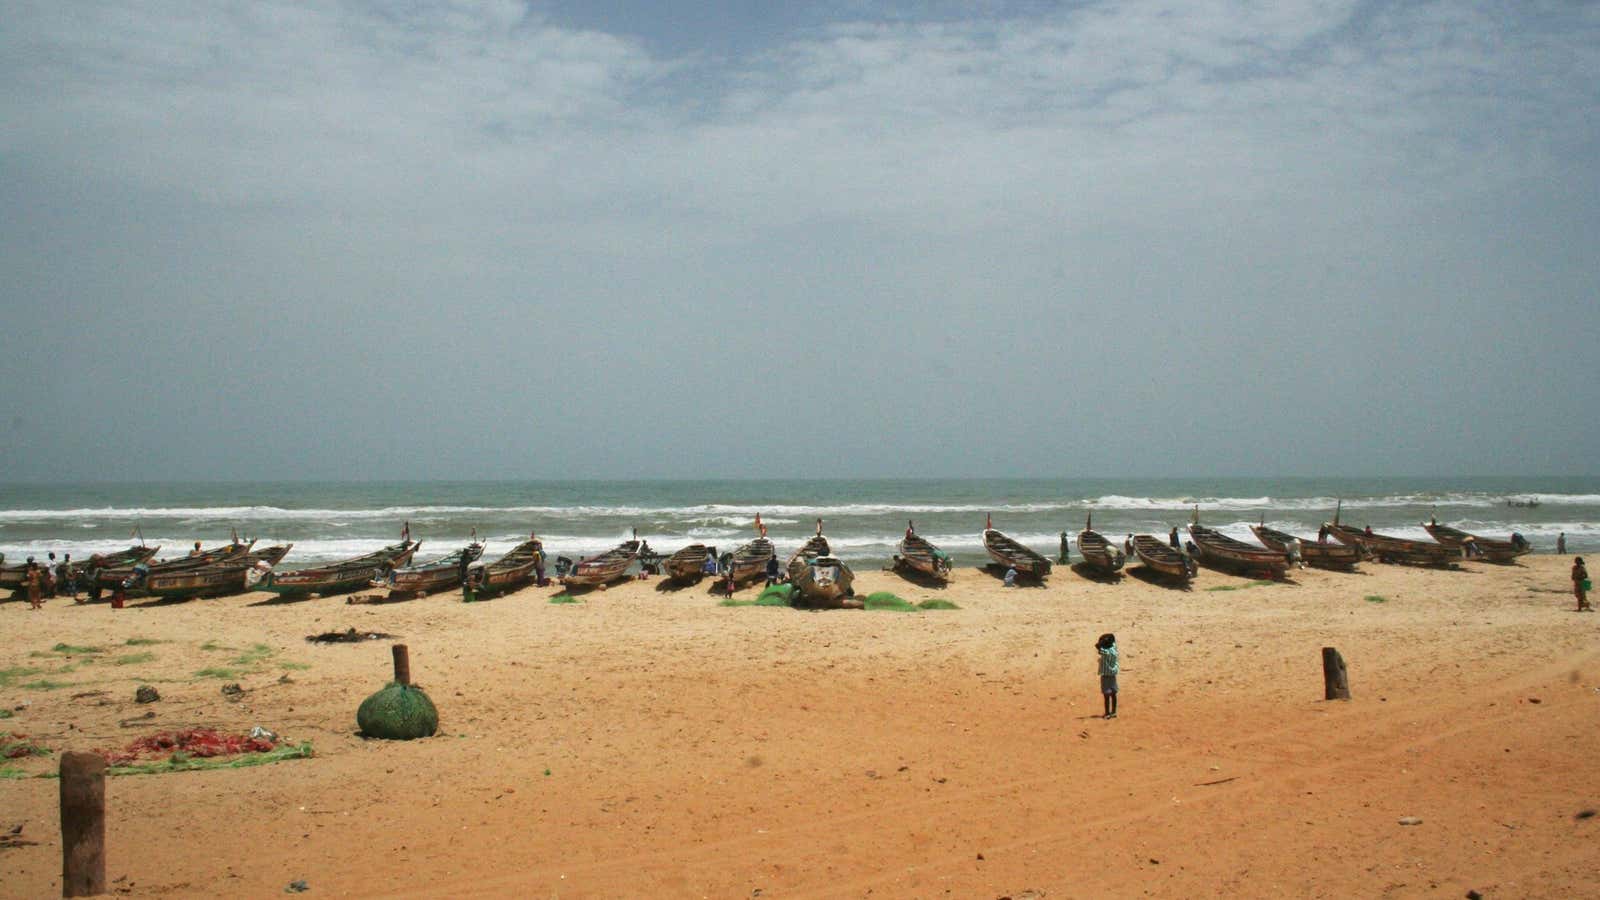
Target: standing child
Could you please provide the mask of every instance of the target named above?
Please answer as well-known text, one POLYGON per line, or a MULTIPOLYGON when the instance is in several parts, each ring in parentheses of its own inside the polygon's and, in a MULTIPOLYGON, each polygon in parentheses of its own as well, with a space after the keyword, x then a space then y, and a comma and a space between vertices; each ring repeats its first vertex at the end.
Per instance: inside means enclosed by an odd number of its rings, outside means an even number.
POLYGON ((1096 643, 1098 654, 1098 666, 1104 705, 1104 718, 1111 719, 1117 716, 1119 656, 1114 633, 1104 633, 1096 643))
POLYGON ((1582 557, 1575 557, 1571 572, 1574 594, 1577 601, 1577 611, 1591 610, 1592 608, 1587 598, 1587 593, 1590 584, 1588 574, 1582 557))

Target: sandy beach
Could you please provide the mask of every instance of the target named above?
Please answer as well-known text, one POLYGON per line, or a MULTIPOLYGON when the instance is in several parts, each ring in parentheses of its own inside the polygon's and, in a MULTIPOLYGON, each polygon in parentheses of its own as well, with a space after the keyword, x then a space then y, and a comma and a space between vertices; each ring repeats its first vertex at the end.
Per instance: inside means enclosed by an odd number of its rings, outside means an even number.
MULTIPOLYGON (((0 703, 15 714, 0 725, 55 751, 115 748, 156 730, 203 726, 242 733, 257 725, 315 746, 315 757, 252 768, 119 777, 108 780, 108 875, 119 894, 176 896, 270 896, 303 879, 316 896, 784 897, 1367 896, 1575 896, 1595 891, 1600 864, 1600 806, 1596 704, 1600 702, 1600 616, 1574 613, 1565 558, 1540 555, 1517 564, 1436 571, 1367 564, 1356 574, 1298 570, 1287 584, 1260 584, 1207 569, 1186 592, 1132 575, 1106 584, 1060 568, 1045 586, 1006 590, 989 571, 962 567, 947 588, 920 587, 886 571, 859 571, 857 589, 955 601, 961 609, 907 613, 722 607, 704 584, 668 591, 659 579, 626 582, 568 605, 547 602, 560 588, 535 588, 469 605, 455 592, 399 603, 351 605, 336 597, 284 603, 264 594, 174 604, 1 606, 0 703), (363 740, 355 734, 355 707, 389 678, 389 641, 313 646, 306 635, 348 628, 396 634, 441 713, 442 735, 406 744, 363 740), (1123 656, 1121 717, 1102 720, 1092 643, 1102 631, 1116 632, 1123 656), (1337 646, 1349 665, 1352 701, 1323 701, 1320 648, 1337 646), (159 688, 159 703, 134 703, 140 683, 159 688), (237 701, 219 691, 230 680, 245 688, 237 701)), ((0 827, 34 843, 0 850, 0 895, 56 896, 61 860, 54 779, 0 779, 0 827)), ((20 775, 55 771, 55 755, 9 762, 20 775)))

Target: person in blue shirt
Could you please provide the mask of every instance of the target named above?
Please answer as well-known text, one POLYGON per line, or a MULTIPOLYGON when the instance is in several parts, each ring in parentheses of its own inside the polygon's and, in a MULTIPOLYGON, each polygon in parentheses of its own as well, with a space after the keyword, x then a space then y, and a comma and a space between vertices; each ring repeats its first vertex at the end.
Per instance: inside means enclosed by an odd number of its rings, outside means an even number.
POLYGON ((1114 634, 1105 632, 1096 643, 1098 654, 1098 667, 1104 704, 1104 719, 1117 718, 1119 655, 1114 634))

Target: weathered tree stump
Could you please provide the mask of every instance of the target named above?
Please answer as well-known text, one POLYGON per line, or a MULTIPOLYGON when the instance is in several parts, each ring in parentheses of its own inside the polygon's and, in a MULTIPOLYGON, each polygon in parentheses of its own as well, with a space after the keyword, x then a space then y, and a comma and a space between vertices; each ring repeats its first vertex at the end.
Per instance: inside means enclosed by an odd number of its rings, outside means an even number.
POLYGON ((70 751, 63 754, 60 761, 60 815, 63 855, 62 896, 67 897, 91 896, 106 893, 104 846, 105 830, 105 759, 98 754, 70 751))
POLYGON ((1322 650, 1322 658, 1326 700, 1350 700, 1346 663, 1336 648, 1325 647, 1322 650))
POLYGON ((392 647, 394 675, 394 681, 402 685, 411 685, 411 680, 408 650, 407 645, 395 643, 392 647))

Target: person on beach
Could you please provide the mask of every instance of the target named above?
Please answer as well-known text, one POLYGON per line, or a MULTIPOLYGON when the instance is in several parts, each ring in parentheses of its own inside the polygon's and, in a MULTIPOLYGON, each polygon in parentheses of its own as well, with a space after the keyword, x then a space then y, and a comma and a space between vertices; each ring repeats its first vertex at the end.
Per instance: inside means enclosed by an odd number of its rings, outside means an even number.
POLYGON ((1134 557, 1135 554, 1133 536, 1130 532, 1126 538, 1124 544, 1125 557, 1130 559, 1134 557))
POLYGON ((32 611, 42 608, 41 596, 42 592, 42 575, 39 565, 29 556, 24 573, 24 583, 29 604, 32 611))
POLYGON ((542 550, 542 544, 536 542, 533 552, 533 560, 535 575, 535 582, 536 586, 543 587, 548 585, 548 581, 545 574, 545 557, 542 550))
POLYGON ((1016 587, 1016 583, 1018 575, 1017 569, 1014 566, 1008 567, 1003 577, 1003 587, 1012 588, 1016 587))
POLYGON ((1324 523, 1319 529, 1317 539, 1319 544, 1327 544, 1330 532, 1329 527, 1324 523))
POLYGON ((780 568, 776 556, 773 556, 768 558, 765 570, 766 586, 770 587, 780 583, 780 568))
POLYGON ((1558 555, 1566 555, 1566 542, 1565 533, 1561 532, 1558 536, 1556 544, 1556 551, 1558 555))
POLYGON ((1369 537, 1373 535, 1373 531, 1369 523, 1364 529, 1364 534, 1369 537))
POLYGON ((1068 535, 1066 531, 1060 532, 1058 563, 1064 565, 1069 562, 1070 553, 1068 535))
POLYGON ((57 594, 60 581, 58 573, 59 567, 55 554, 52 550, 47 555, 48 560, 44 567, 43 573, 45 581, 44 594, 45 598, 54 598, 57 594))
POLYGON ((70 553, 66 553, 57 568, 57 576, 58 590, 66 592, 74 602, 81 602, 78 597, 77 574, 71 563, 70 553))
POLYGON ((193 549, 189 552, 188 557, 194 557, 199 556, 203 553, 200 541, 195 541, 193 545, 193 549))
POLYGON ((1098 669, 1104 705, 1104 719, 1117 718, 1118 691, 1119 655, 1114 634, 1105 632, 1096 643, 1098 654, 1098 669))
POLYGON ((1174 549, 1181 549, 1181 545, 1178 528, 1174 527, 1170 530, 1169 539, 1170 546, 1174 549))
POLYGON ((736 590, 736 583, 735 574, 733 569, 730 565, 726 570, 725 589, 728 598, 733 598, 736 590))
POLYGON ((1574 594, 1577 601, 1577 611, 1591 611, 1592 607, 1587 598, 1587 591, 1589 587, 1589 577, 1582 557, 1575 557, 1571 572, 1574 594))

